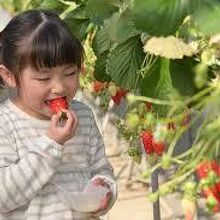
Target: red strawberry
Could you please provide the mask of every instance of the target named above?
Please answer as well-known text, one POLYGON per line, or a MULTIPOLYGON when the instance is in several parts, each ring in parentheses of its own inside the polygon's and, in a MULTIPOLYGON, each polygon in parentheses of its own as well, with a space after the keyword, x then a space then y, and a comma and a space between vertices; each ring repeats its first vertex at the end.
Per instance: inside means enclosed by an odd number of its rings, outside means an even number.
POLYGON ((121 88, 117 90, 115 96, 111 96, 112 99, 116 105, 119 105, 121 103, 121 99, 125 97, 127 93, 124 89, 121 88))
POLYGON ((210 161, 206 160, 207 161, 204 161, 198 165, 196 169, 197 175, 200 179, 202 178, 206 178, 208 175, 210 171, 214 171, 217 175, 220 175, 220 168, 219 164, 215 161, 214 160, 210 161))
POLYGON ((151 132, 149 131, 143 131, 140 136, 142 142, 146 153, 148 154, 152 154, 154 152, 153 143, 153 136, 151 132))
POLYGON ((220 182, 217 182, 216 185, 216 187, 219 193, 220 193, 220 182))
POLYGON ((158 155, 162 155, 162 153, 163 153, 165 148, 165 144, 162 142, 157 142, 153 141, 152 145, 155 153, 158 155))
POLYGON ((62 110, 63 109, 68 109, 68 103, 66 99, 64 98, 56 98, 58 99, 54 99, 49 102, 49 106, 52 112, 55 113, 56 113, 62 110))
POLYGON ((99 81, 95 81, 93 84, 93 89, 94 93, 98 94, 105 89, 105 83, 103 83, 99 81))
POLYGON ((219 203, 220 201, 220 195, 217 187, 215 186, 217 185, 212 185, 214 186, 208 186, 203 188, 202 190, 202 194, 207 198, 210 196, 213 196, 219 203))

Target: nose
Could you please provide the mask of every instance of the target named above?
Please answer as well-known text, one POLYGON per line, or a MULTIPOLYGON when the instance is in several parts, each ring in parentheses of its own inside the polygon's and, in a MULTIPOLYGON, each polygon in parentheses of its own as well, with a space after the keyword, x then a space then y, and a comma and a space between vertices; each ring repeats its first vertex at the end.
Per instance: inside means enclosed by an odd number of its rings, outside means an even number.
POLYGON ((62 79, 58 78, 56 79, 54 79, 52 83, 51 90, 52 93, 58 95, 62 94, 61 95, 65 92, 65 84, 62 79))

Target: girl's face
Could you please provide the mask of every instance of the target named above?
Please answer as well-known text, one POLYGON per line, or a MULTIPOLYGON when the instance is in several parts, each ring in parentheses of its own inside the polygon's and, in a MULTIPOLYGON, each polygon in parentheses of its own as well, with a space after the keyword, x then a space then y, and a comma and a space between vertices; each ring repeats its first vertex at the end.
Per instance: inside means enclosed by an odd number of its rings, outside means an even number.
POLYGON ((68 66, 70 65, 66 65, 42 70, 38 71, 29 66, 24 69, 21 74, 19 87, 18 90, 18 94, 15 100, 16 104, 24 111, 35 118, 44 119, 48 120, 53 115, 49 107, 48 101, 60 97, 65 97, 69 101, 71 101, 75 95, 77 91, 79 83, 79 74, 78 69, 76 65, 68 66))

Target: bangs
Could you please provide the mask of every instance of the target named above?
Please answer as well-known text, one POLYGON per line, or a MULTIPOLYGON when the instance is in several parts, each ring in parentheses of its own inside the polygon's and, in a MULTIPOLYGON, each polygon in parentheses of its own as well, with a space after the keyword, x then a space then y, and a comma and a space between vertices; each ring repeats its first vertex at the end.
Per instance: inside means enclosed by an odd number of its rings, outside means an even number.
POLYGON ((39 70, 45 68, 50 68, 63 65, 69 64, 73 64, 80 68, 83 60, 83 49, 79 40, 74 37, 71 33, 61 26, 57 26, 57 25, 53 23, 49 23, 45 22, 39 29, 35 35, 34 33, 32 40, 26 45, 22 55, 23 59, 21 61, 21 68, 27 66, 27 64, 34 68, 34 69, 39 70))

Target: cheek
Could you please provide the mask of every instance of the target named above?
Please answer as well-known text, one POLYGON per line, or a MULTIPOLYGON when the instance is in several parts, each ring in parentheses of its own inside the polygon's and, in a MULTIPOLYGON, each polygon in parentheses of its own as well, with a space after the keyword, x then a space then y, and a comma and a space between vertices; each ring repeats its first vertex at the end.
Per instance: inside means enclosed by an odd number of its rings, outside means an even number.
POLYGON ((74 79, 70 80, 67 81, 67 85, 70 91, 71 90, 73 92, 74 92, 78 89, 79 85, 79 80, 77 76, 77 78, 75 77, 74 79))
POLYGON ((43 97, 44 97, 46 92, 46 88, 38 85, 37 83, 37 85, 34 83, 30 83, 30 84, 26 86, 25 91, 25 95, 30 101, 31 102, 40 102, 43 97))

